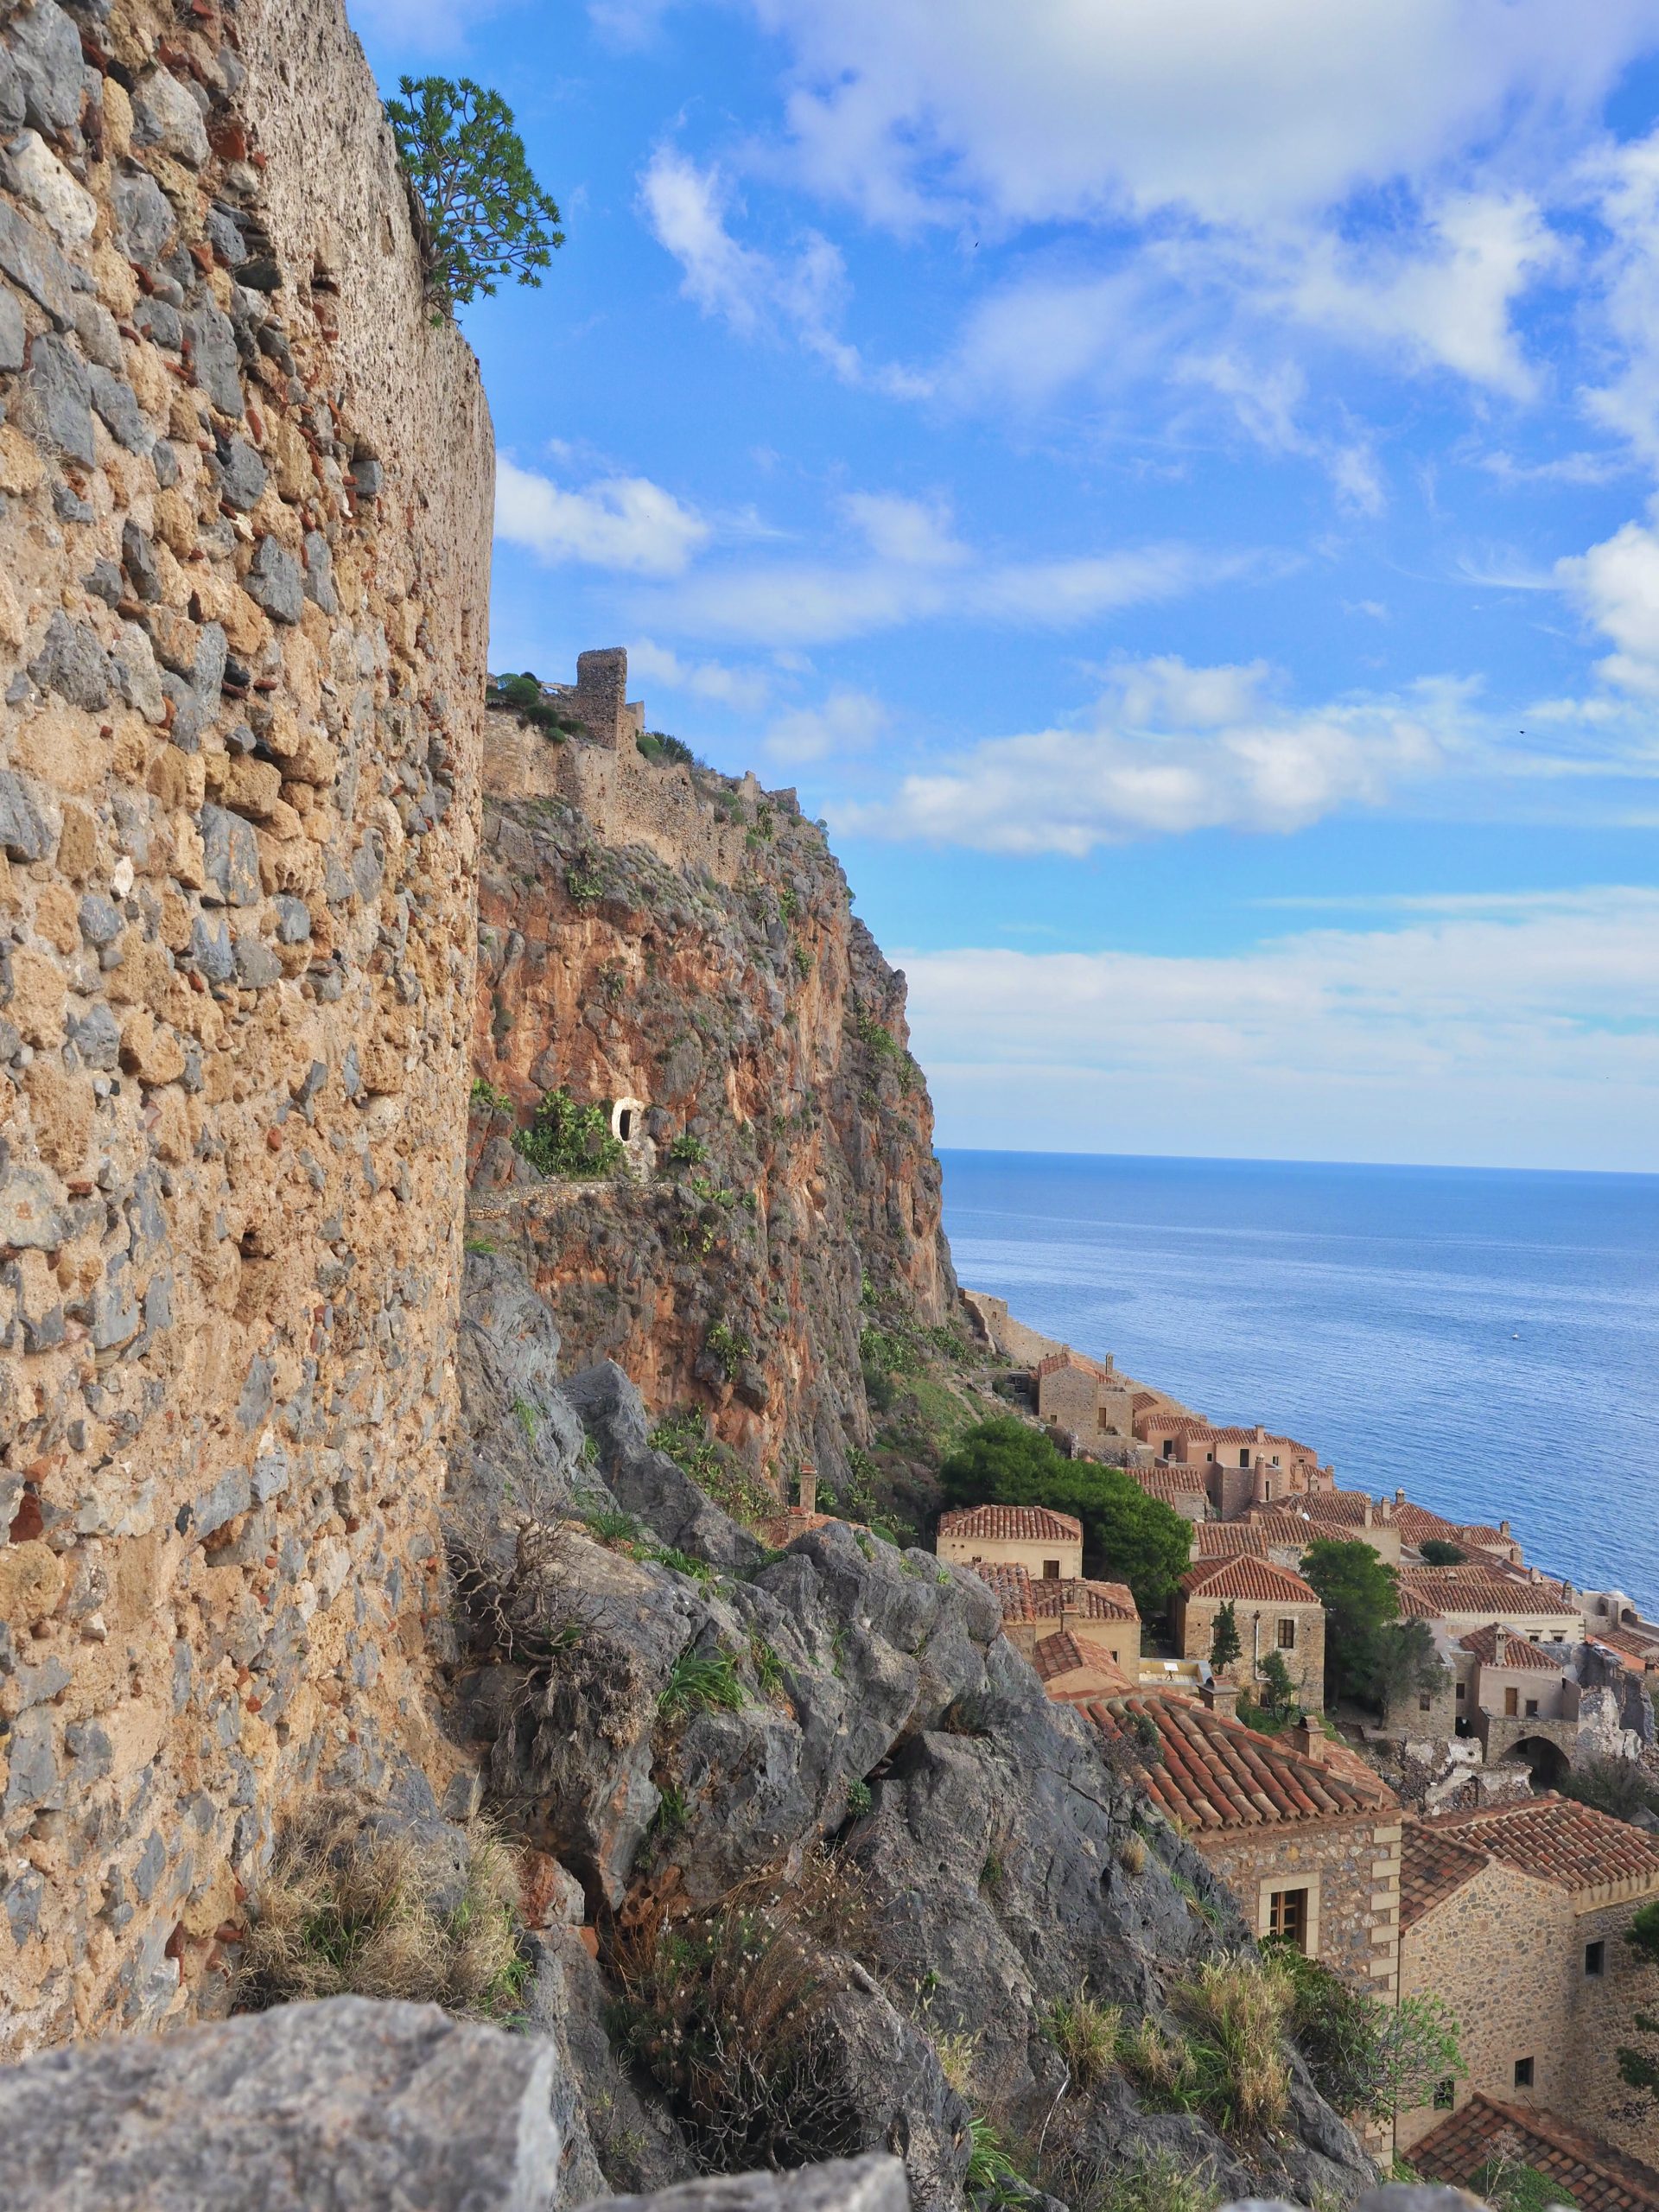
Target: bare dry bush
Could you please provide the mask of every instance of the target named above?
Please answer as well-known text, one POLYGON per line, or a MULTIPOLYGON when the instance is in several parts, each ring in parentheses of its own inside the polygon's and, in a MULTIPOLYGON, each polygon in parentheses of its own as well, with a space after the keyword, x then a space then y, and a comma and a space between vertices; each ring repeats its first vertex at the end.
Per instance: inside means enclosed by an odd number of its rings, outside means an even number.
POLYGON ((514 1856, 487 1826, 474 1825, 461 1866, 440 1847, 376 1829, 365 1807, 326 1807, 289 1831, 256 1897, 235 1993, 238 2010, 347 1994, 436 2003, 457 2015, 498 2019, 515 2012, 527 1969, 519 1954, 518 1878, 514 1856))

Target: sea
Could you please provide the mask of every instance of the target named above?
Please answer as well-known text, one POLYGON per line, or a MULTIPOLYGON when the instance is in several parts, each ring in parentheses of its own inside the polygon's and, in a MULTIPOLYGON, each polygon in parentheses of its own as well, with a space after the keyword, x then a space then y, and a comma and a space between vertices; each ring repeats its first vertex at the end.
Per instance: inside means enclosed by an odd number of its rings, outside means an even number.
POLYGON ((1459 1522, 1510 1522, 1529 1560, 1585 1587, 1624 1589, 1649 1618, 1659 1618, 1659 1176, 1552 1173, 943 1150, 944 1222, 962 1283, 1005 1297, 1016 1318, 1169 1393, 1217 1422, 1262 1423, 1313 1446, 1343 1485, 1410 1499, 1459 1522))

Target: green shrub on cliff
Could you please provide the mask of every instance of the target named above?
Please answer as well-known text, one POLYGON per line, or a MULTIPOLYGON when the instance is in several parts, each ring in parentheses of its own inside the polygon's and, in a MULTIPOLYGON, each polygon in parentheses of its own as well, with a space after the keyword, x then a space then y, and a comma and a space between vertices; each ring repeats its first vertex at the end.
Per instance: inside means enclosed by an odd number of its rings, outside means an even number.
POLYGON ((499 95, 468 79, 401 77, 398 97, 385 106, 403 170, 420 204, 428 232, 422 243, 429 291, 437 306, 450 312, 495 290, 501 277, 535 287, 564 237, 556 203, 537 184, 510 110, 499 95))
POLYGON ((601 1101, 579 1105, 563 1086, 543 1095, 531 1123, 516 1133, 512 1141, 516 1150, 543 1174, 575 1178, 597 1178, 611 1173, 625 1154, 625 1146, 610 1133, 608 1106, 601 1101))
POLYGON ((1078 1517, 1097 1570, 1130 1586, 1143 1618, 1163 1612, 1190 1558, 1191 1525, 1170 1508, 1150 1497, 1122 1471, 1089 1461, 1065 1459, 1045 1433, 1013 1416, 994 1416, 971 1427, 944 1461, 940 1472, 946 1502, 953 1506, 992 1503, 1040 1505, 1078 1517))

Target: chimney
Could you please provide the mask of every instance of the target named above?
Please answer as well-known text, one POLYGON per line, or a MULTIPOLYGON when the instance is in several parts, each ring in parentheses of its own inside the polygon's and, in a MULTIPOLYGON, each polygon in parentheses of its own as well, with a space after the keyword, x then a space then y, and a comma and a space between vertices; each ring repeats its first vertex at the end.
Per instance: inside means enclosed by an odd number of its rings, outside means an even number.
POLYGON ((1498 1527, 1500 1535, 1507 1539, 1511 1535, 1510 1522, 1507 1518, 1499 1522, 1498 1527))
POLYGON ((1496 1628, 1494 1649, 1495 1664, 1502 1666, 1508 1663, 1508 1641, 1505 1629, 1500 1625, 1496 1628))
POLYGON ((1303 1718, 1286 1731, 1286 1739, 1295 1751, 1313 1764, 1324 1765, 1326 1751, 1326 1740, 1321 1730, 1308 1719, 1303 1718))
POLYGON ((1396 1488, 1395 1495, 1395 1502, 1396 1508, 1403 1506, 1406 1503, 1406 1494, 1402 1488, 1396 1488))
POLYGON ((1236 1719, 1239 1692, 1236 1685, 1216 1678, 1200 1688, 1200 1700, 1205 1708, 1228 1719, 1236 1719))
POLYGON ((817 1478, 815 1465, 810 1462, 802 1462, 798 1475, 798 1503, 801 1512, 810 1514, 816 1511, 817 1478))
POLYGON ((1373 1510, 1371 1500, 1368 1495, 1363 1503, 1362 1525, 1369 1529, 1373 1524, 1373 1510))

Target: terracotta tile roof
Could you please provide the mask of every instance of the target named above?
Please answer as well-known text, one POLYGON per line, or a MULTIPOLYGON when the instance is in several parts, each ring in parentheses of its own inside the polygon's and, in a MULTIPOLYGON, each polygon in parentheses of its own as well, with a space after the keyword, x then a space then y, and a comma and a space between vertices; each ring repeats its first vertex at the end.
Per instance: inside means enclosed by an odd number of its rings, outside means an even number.
POLYGON ((1455 1837, 1414 1819, 1404 1822, 1402 1843, 1400 1924, 1404 1930, 1482 1872, 1491 1862, 1486 1853, 1459 1842, 1455 1837))
POLYGON ((1560 1586, 1543 1580, 1537 1584, 1503 1574, 1488 1564, 1442 1567, 1403 1567, 1399 1572, 1400 1611, 1403 1618, 1434 1618, 1459 1613, 1490 1613, 1499 1618, 1512 1612, 1540 1617, 1577 1618, 1580 1608, 1567 1603, 1557 1594, 1560 1586))
POLYGON ((1122 1743, 1140 1765, 1141 1783, 1155 1803, 1188 1828, 1211 1833, 1380 1813, 1396 1802, 1379 1779, 1363 1786, 1357 1778, 1332 1771, 1286 1745, 1183 1698, 1144 1694, 1079 1701, 1077 1708, 1109 1739, 1122 1743), (1149 1718, 1158 1731, 1162 1759, 1147 1763, 1135 1724, 1140 1716, 1149 1718))
POLYGON ((1289 1437, 1250 1427, 1231 1425, 1211 1429, 1210 1433, 1216 1442, 1259 1445, 1264 1448, 1272 1445, 1309 1461, 1317 1457, 1311 1448, 1289 1437))
POLYGON ((1506 2139, 1514 2143, 1526 2164, 1562 2186, 1563 2192, 1585 2212, 1659 2212, 1659 2175, 1605 2142, 1541 2110, 1510 2105, 1478 2093, 1419 2141, 1409 2153, 1411 2164, 1427 2179, 1467 2188, 1506 2139))
POLYGON ((988 1503, 947 1511, 939 1517, 938 1536, 1000 1541, 1030 1541, 1081 1543, 1083 1531, 1079 1519, 1039 1506, 988 1503))
POLYGON ((1387 1511, 1366 1493, 1334 1489, 1310 1494, 1306 1507, 1311 1518, 1348 1526, 1366 1526, 1368 1515, 1372 1522, 1387 1521, 1387 1511))
POLYGON ((1247 1525, 1261 1533, 1270 1548, 1306 1549, 1310 1544, 1328 1535, 1328 1530, 1321 1528, 1294 1507, 1287 1505, 1273 1508, 1254 1507, 1249 1511, 1247 1525))
POLYGON ((1090 1695, 1131 1692, 1134 1683, 1105 1646, 1063 1631, 1039 1640, 1034 1650, 1033 1663, 1040 1679, 1048 1686, 1058 1677, 1085 1672, 1098 1678, 1095 1687, 1085 1694, 1090 1695))
POLYGON ((1126 1585, 1097 1580, 1031 1578, 1029 1581, 1030 1601, 1035 1618, 1052 1618, 1065 1611, 1078 1611, 1090 1618, 1139 1622, 1139 1613, 1132 1593, 1126 1585))
POLYGON ((1149 1496, 1166 1503, 1205 1497, 1206 1493, 1202 1471, 1180 1463, 1169 1463, 1154 1468, 1129 1467, 1124 1471, 1149 1496))
POLYGON ((1625 1629, 1595 1630, 1588 1640, 1608 1647, 1630 1663, 1639 1665, 1659 1664, 1659 1641, 1625 1629))
POLYGON ((1408 1502, 1396 1502, 1394 1510, 1394 1519, 1405 1541, 1414 1548, 1429 1540, 1459 1542, 1460 1532, 1458 1526, 1427 1510, 1408 1502))
POLYGON ((1268 1538, 1259 1527, 1245 1523, 1205 1522, 1197 1523, 1194 1532, 1194 1554, 1198 1560, 1221 1559, 1246 1554, 1265 1560, 1268 1548, 1268 1538))
POLYGON ((1318 1605, 1320 1602, 1315 1591, 1299 1575, 1266 1559, 1241 1554, 1232 1558, 1202 1560, 1180 1578, 1179 1588, 1186 1598, 1258 1600, 1264 1602, 1318 1605))
POLYGON ((1489 1624, 1459 1639, 1460 1648, 1474 1655, 1484 1664, 1560 1675, 1563 1670, 1560 1647, 1554 1656, 1529 1642, 1518 1630, 1489 1624), (1498 1634, 1504 1636, 1504 1649, 1500 1657, 1497 1651, 1498 1634))
POLYGON ((1004 1621, 1033 1621, 1035 1618, 1031 1598, 1032 1583, 1028 1572, 1024 1567, 1001 1562, 975 1561, 969 1569, 987 1584, 996 1599, 1004 1621))
POLYGON ((1471 1851, 1479 1852, 1575 1895, 1613 1885, 1634 1885, 1643 1890, 1659 1886, 1659 1840, 1597 1809, 1551 1793, 1516 1803, 1433 1815, 1421 1825, 1471 1851))
POLYGON ((1499 1529, 1485 1524, 1461 1524, 1456 1531, 1459 1539, 1478 1547, 1486 1547, 1507 1551, 1515 1542, 1513 1536, 1504 1535, 1499 1529))
POLYGON ((1138 1413, 1155 1408, 1160 1402, 1156 1394, 1147 1390, 1135 1392, 1132 1401, 1132 1410, 1138 1413))

